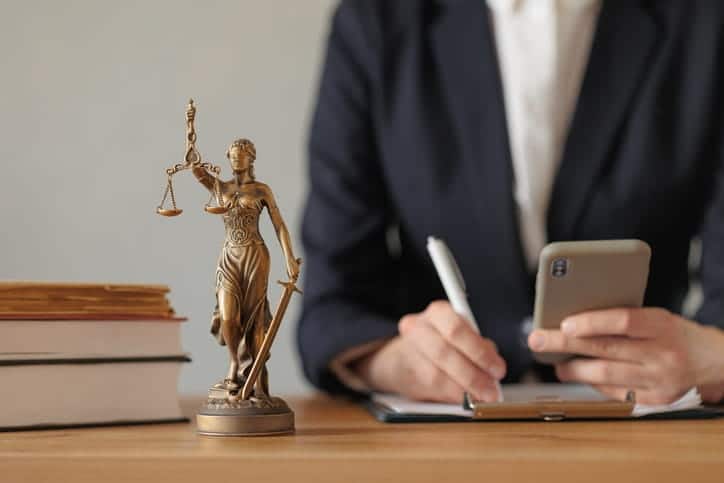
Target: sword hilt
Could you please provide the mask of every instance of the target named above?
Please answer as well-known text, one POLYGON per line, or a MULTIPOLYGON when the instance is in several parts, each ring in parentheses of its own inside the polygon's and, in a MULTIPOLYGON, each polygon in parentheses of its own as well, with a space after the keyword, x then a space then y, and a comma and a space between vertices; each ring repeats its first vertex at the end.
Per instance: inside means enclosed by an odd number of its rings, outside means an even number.
POLYGON ((291 279, 287 281, 278 281, 276 282, 286 288, 288 287, 291 290, 300 294, 304 294, 301 290, 297 288, 296 284, 296 280, 291 279))

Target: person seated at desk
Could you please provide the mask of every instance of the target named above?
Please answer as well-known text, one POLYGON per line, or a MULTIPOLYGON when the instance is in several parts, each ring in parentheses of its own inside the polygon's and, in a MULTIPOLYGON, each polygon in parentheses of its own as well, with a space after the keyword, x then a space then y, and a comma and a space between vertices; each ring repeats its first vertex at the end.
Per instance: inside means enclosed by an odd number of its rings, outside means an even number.
POLYGON ((310 190, 303 223, 303 241, 306 252, 305 297, 297 334, 305 375, 318 387, 330 392, 378 390, 426 400, 460 402, 463 390, 484 401, 497 400, 494 381, 515 382, 532 373, 540 379, 590 383, 604 394, 621 399, 632 388, 640 403, 669 403, 697 385, 706 401, 720 401, 724 395, 724 76, 724 5, 720 2, 560 0, 350 0, 342 2, 334 16, 310 140, 310 190), (637 238, 649 243, 653 251, 644 308, 587 312, 566 320, 560 331, 524 332, 524 322, 532 313, 537 255, 549 241, 637 238), (451 310, 425 248, 427 235, 444 237, 461 266, 482 338, 451 310), (679 315, 691 282, 688 263, 692 238, 701 240, 702 252, 697 275, 703 288, 703 302, 691 321, 679 315), (551 367, 535 364, 530 349, 590 355, 551 367))

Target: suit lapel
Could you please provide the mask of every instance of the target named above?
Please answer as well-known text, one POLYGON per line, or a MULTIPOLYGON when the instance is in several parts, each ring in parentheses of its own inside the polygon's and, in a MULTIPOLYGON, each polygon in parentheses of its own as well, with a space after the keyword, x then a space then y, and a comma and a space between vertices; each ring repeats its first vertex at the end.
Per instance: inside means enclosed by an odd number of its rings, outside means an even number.
POLYGON ((654 19, 639 1, 605 1, 601 11, 589 58, 588 66, 584 79, 558 174, 553 189, 547 219, 548 233, 550 241, 576 239, 576 226, 584 212, 585 207, 595 183, 606 163, 614 153, 617 137, 620 133, 637 88, 645 77, 646 69, 654 53, 657 36, 657 26, 654 19))
POLYGON ((485 2, 481 0, 447 0, 431 31, 432 48, 443 93, 447 101, 460 148, 462 169, 470 191, 471 211, 474 221, 468 232, 482 240, 487 255, 503 260, 505 269, 499 275, 499 281, 506 283, 509 290, 518 293, 524 286, 529 292, 525 295, 531 298, 530 283, 522 251, 512 190, 513 178, 501 84, 495 47, 485 2))

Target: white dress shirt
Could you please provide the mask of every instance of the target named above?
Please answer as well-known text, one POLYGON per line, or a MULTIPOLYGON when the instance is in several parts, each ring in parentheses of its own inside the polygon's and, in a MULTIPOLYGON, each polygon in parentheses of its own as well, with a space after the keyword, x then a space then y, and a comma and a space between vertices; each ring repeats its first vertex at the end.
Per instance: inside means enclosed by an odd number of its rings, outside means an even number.
POLYGON ((513 192, 517 208, 522 247, 529 270, 535 271, 539 253, 547 242, 546 219, 552 189, 586 66, 600 6, 600 0, 486 0, 490 9, 503 87, 505 109, 515 183, 513 192))
MULTIPOLYGON (((600 7, 600 0, 486 0, 490 11, 503 89, 506 118, 515 183, 513 192, 517 208, 522 247, 529 270, 536 271, 539 252, 547 241, 546 222, 550 196, 584 73, 600 7)), ((381 346, 385 341, 379 341, 349 349, 331 361, 330 367, 343 383, 356 390, 366 390, 365 384, 348 368, 348 364, 381 346)))

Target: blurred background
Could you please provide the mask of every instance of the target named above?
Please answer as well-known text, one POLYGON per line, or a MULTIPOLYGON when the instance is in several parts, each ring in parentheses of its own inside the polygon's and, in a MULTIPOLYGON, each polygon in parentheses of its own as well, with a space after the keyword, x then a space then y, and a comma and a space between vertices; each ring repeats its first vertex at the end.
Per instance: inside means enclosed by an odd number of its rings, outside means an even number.
MULTIPOLYGON (((272 186, 300 256, 300 217, 307 186, 305 144, 329 20, 335 0, 137 1, 118 2, 90 0, 54 2, 48 1, 4 1, 0 25, 2 72, 0 95, 0 221, 0 279, 18 280, 89 281, 168 284, 172 289, 170 299, 178 314, 190 318, 183 326, 183 344, 194 360, 181 373, 180 392, 202 394, 226 373, 228 353, 209 335, 209 322, 214 303, 214 271, 224 235, 220 217, 202 211, 208 195, 189 172, 174 177, 177 200, 184 213, 177 218, 162 218, 154 213, 165 188, 165 168, 181 161, 184 152, 185 106, 190 96, 197 102, 197 145, 206 161, 222 165, 224 179, 231 175, 224 152, 234 138, 249 137, 257 146, 256 177, 272 186)), ((293 300, 274 346, 270 366, 272 392, 282 394, 310 391, 300 372, 294 337, 299 298, 293 300)), ((274 281, 285 278, 284 266, 271 224, 266 216, 261 229, 272 254, 270 301, 275 308, 280 291, 274 281)))

